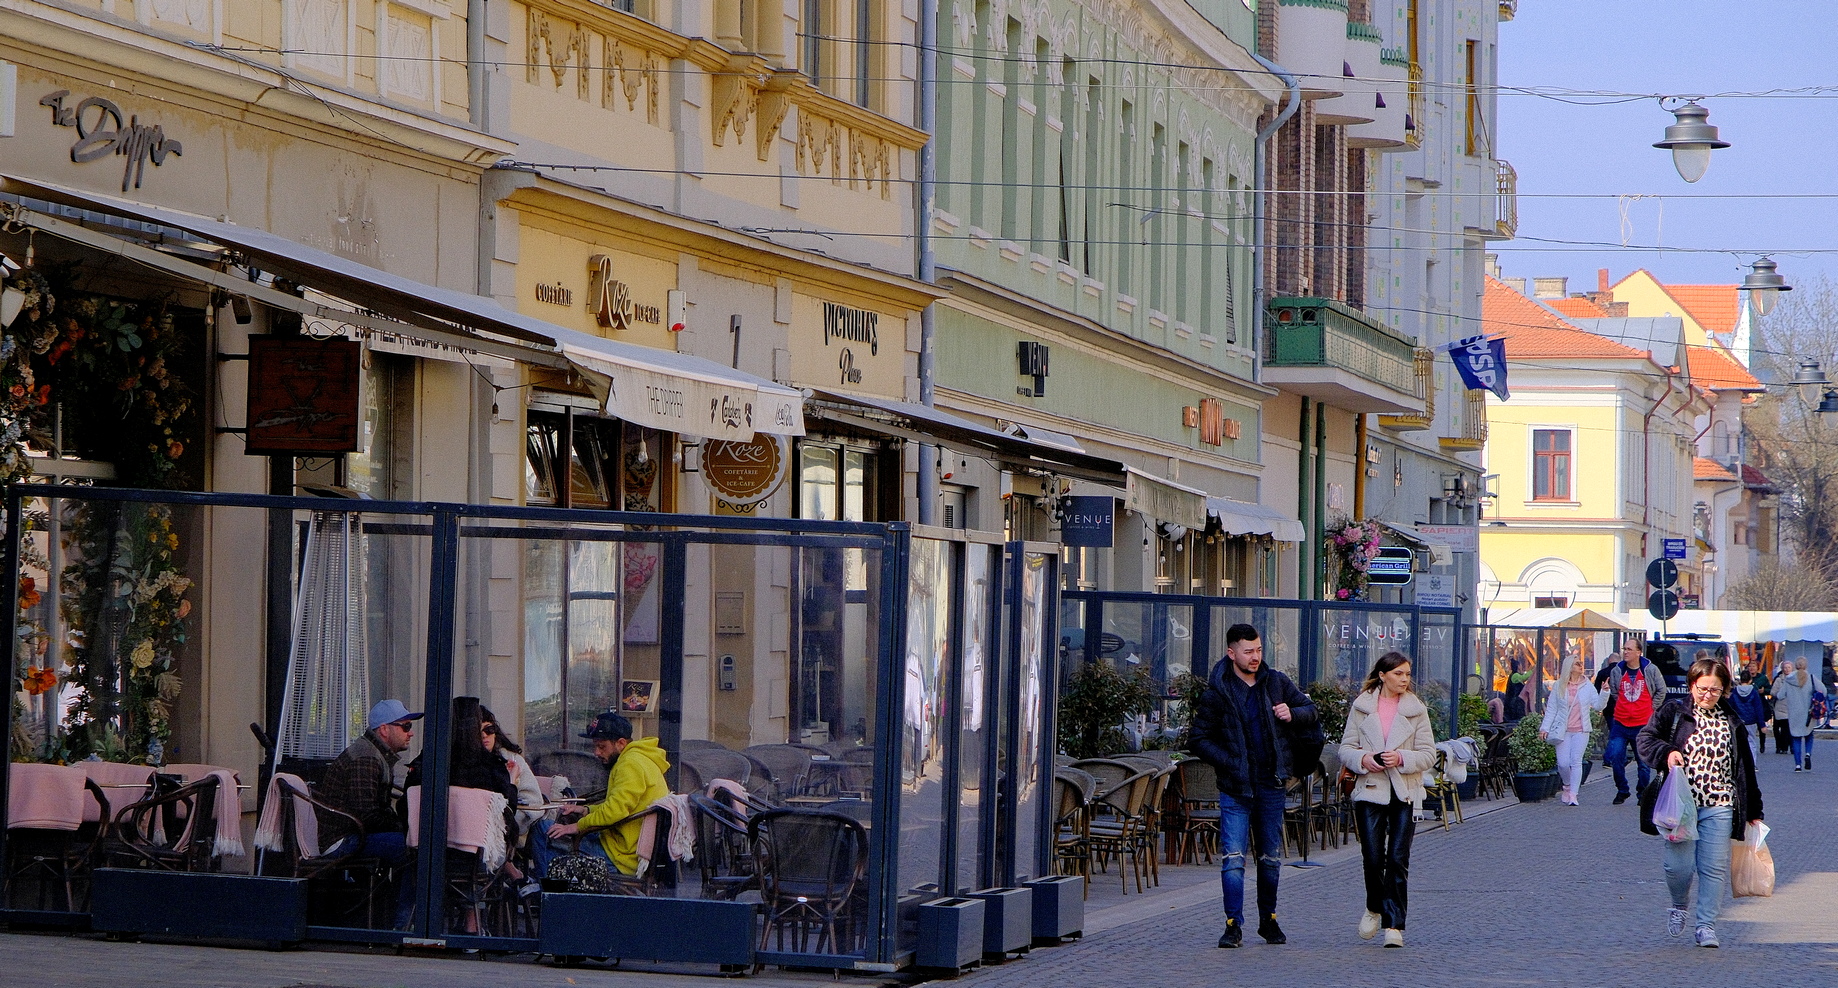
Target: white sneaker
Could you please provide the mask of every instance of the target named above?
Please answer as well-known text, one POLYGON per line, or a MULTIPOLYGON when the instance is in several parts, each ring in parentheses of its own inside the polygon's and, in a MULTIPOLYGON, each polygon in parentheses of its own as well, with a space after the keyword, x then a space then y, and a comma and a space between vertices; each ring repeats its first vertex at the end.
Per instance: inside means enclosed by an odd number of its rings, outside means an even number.
POLYGON ((1371 911, 1365 911, 1360 919, 1358 927, 1358 935, 1363 940, 1369 940, 1375 937, 1379 931, 1382 922, 1379 914, 1371 911))
POLYGON ((1682 931, 1688 917, 1687 909, 1675 908, 1669 908, 1667 918, 1667 932, 1669 936, 1678 937, 1682 935, 1682 931))
POLYGON ((1385 929, 1384 934, 1383 946, 1387 948, 1400 948, 1404 946, 1404 941, 1402 931, 1395 929, 1385 929))

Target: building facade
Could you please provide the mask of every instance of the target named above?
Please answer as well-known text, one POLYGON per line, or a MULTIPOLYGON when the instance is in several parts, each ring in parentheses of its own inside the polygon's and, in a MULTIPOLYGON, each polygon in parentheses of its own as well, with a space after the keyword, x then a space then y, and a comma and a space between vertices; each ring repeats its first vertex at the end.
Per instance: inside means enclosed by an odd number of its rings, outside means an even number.
POLYGON ((1256 64, 1253 14, 1235 1, 1201 8, 1151 0, 1011 4, 958 0, 939 4, 938 184, 930 231, 941 286, 951 294, 936 306, 937 405, 989 426, 1064 443, 1127 466, 1124 485, 1097 483, 1047 470, 1001 478, 959 457, 938 464, 946 518, 976 528, 1056 540, 1063 496, 1110 498, 1116 518, 1114 545, 1071 551, 1065 568, 1069 586, 1190 593, 1278 595, 1279 536, 1294 544, 1293 517, 1260 510, 1262 406, 1272 392, 1255 384, 1252 192, 1257 121, 1283 90, 1274 76, 1256 64))
MULTIPOLYGON (((1494 503, 1481 525, 1481 601, 1488 609, 1581 607, 1607 612, 1645 609, 1647 562, 1661 555, 1668 538, 1689 548, 1695 533, 1695 419, 1712 411, 1711 393, 1693 383, 1683 329, 1677 319, 1657 319, 1622 328, 1642 334, 1615 338, 1586 330, 1490 276, 1487 282, 1485 326, 1489 335, 1504 335, 1514 376, 1512 400, 1490 408, 1490 433, 1484 454, 1486 470, 1497 477, 1494 503)), ((1696 583, 1683 587, 1685 593, 1702 592, 1696 583)))

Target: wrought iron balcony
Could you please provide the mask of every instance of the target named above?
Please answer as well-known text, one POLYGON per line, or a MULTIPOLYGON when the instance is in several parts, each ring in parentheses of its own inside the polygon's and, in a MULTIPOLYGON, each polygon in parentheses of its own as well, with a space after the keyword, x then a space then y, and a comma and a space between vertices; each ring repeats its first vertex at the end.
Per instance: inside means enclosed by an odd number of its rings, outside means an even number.
POLYGON ((1466 397, 1466 402, 1459 435, 1451 437, 1441 437, 1438 442, 1442 449, 1452 451, 1478 451, 1484 449, 1488 436, 1487 404, 1486 400, 1487 390, 1468 390, 1466 397))
POLYGON ((1497 186, 1498 198, 1496 218, 1496 229, 1503 238, 1510 239, 1516 236, 1517 218, 1516 171, 1506 160, 1498 160, 1497 165, 1497 186))
POLYGON ((1408 68, 1408 115, 1406 123, 1406 145, 1413 149, 1421 147, 1421 137, 1424 126, 1424 97, 1423 72, 1420 64, 1412 60, 1408 68))
POLYGON ((1422 415, 1425 400, 1418 393, 1415 339, 1395 332, 1338 301, 1313 297, 1277 297, 1270 301, 1265 335, 1264 382, 1283 390, 1307 396, 1348 411, 1422 415))
POLYGON ((1434 360, 1435 351, 1428 348, 1418 348, 1414 354, 1416 394, 1425 403, 1421 413, 1387 414, 1378 416, 1378 423, 1381 427, 1397 431, 1420 431, 1433 428, 1435 416, 1434 360))

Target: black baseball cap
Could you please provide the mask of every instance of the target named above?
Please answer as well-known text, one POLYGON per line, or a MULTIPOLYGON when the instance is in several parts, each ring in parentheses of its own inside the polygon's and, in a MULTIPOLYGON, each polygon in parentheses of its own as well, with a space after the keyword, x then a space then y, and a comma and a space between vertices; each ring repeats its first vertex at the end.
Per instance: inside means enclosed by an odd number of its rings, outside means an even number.
POLYGON ((590 728, 578 736, 592 740, 604 739, 609 740, 630 740, 634 734, 634 729, 630 720, 618 712, 609 710, 599 713, 590 728))

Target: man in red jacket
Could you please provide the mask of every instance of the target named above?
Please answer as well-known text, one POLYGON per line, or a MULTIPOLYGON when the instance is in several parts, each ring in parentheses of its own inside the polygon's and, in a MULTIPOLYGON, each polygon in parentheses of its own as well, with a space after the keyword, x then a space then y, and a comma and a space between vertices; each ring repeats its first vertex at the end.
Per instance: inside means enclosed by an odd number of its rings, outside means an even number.
MULTIPOLYGON (((1607 738, 1603 753, 1604 761, 1612 767, 1617 790, 1614 803, 1618 805, 1627 801, 1631 795, 1625 769, 1629 746, 1651 719, 1654 711, 1666 696, 1665 680, 1657 666, 1644 658, 1641 641, 1630 636, 1623 642, 1620 661, 1610 666, 1605 684, 1608 694, 1607 738)), ((1639 787, 1644 788, 1652 777, 1649 766, 1636 758, 1639 787)))

